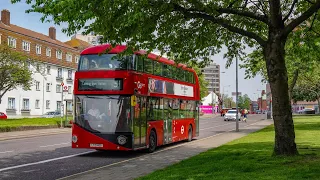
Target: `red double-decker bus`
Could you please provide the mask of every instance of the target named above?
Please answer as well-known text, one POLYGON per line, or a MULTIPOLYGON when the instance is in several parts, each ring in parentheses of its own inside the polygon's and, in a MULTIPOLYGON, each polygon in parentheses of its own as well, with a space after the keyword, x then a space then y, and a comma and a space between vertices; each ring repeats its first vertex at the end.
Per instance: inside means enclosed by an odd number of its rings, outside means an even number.
POLYGON ((79 62, 78 69, 75 74, 74 89, 74 121, 72 129, 72 148, 90 148, 100 150, 129 150, 146 149, 151 153, 159 146, 179 141, 186 140, 190 141, 195 137, 199 135, 199 114, 198 109, 200 97, 200 91, 198 78, 194 70, 188 68, 184 65, 177 65, 171 60, 152 54, 148 54, 144 51, 138 51, 129 56, 117 56, 117 54, 123 52, 126 48, 126 46, 119 45, 114 48, 107 44, 88 48, 82 51, 79 62), (109 49, 108 53, 104 53, 109 49))

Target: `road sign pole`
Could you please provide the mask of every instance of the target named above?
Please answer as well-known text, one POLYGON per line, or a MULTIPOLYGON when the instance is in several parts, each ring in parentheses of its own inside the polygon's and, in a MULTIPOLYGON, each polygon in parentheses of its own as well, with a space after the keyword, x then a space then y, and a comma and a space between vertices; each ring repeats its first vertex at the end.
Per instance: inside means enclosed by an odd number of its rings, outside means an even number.
POLYGON ((63 117, 63 88, 64 84, 62 81, 61 86, 61 100, 60 109, 61 113, 60 111, 61 115, 61 125, 60 123, 62 129, 63 127, 63 123, 62 125, 63 117))

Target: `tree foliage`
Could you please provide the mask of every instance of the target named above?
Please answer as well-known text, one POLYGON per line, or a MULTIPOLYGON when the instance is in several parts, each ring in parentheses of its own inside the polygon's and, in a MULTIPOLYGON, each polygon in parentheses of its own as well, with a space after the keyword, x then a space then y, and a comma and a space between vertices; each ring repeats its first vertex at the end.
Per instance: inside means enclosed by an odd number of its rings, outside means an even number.
MULTIPOLYGON (((175 61, 199 63, 200 67, 210 63, 208 58, 210 51, 214 54, 221 50, 222 45, 226 46, 228 51, 224 55, 229 64, 235 57, 244 58, 246 45, 257 50, 261 48, 273 97, 273 111, 275 130, 275 138, 274 155, 294 155, 298 154, 295 142, 295 136, 290 103, 289 104, 288 76, 285 64, 285 47, 289 34, 298 26, 303 29, 307 28, 309 23, 303 23, 307 20, 312 21, 313 15, 320 9, 320 0, 299 1, 295 0, 259 0, 255 1, 241 0, 217 0, 213 1, 191 0, 142 0, 138 1, 134 0, 63 0, 25 0, 33 6, 26 12, 38 12, 43 14, 42 21, 51 19, 57 24, 68 23, 68 27, 64 31, 70 36, 83 28, 85 34, 94 32, 103 36, 103 42, 108 42, 114 45, 126 42, 129 51, 140 49, 146 49, 150 51, 157 49, 174 57, 175 61), (200 58, 204 61, 197 62, 200 58)), ((10 0, 14 3, 22 0, 10 0)))
POLYGON ((5 45, 0 45, 0 99, 0 103, 3 96, 9 91, 15 89, 19 87, 23 87, 24 90, 29 90, 32 85, 32 72, 29 68, 29 64, 27 62, 27 57, 13 50, 9 47, 5 45))
POLYGON ((305 73, 300 76, 296 86, 293 90, 293 95, 292 97, 294 102, 301 101, 317 101, 320 108, 320 64, 314 64, 313 67, 313 71, 310 71, 305 73))
POLYGON ((239 96, 238 99, 238 107, 241 109, 245 109, 249 110, 250 108, 251 100, 247 94, 243 95, 245 96, 239 96))
POLYGON ((200 91, 200 96, 201 100, 208 95, 208 90, 207 85, 208 87, 208 83, 205 79, 204 76, 201 71, 201 70, 198 66, 197 64, 194 64, 190 66, 195 70, 197 74, 199 79, 200 91))
POLYGON ((224 108, 231 108, 236 107, 236 103, 234 102, 233 98, 228 96, 227 94, 223 94, 223 98, 221 99, 224 101, 222 101, 224 108))

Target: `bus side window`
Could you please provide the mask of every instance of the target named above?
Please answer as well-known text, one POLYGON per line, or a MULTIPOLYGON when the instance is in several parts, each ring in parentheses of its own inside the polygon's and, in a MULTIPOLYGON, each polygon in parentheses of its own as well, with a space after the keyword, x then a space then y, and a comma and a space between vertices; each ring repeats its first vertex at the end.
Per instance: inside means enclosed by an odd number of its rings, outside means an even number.
POLYGON ((158 62, 159 61, 154 61, 154 75, 162 76, 162 63, 158 62))
POLYGON ((135 70, 140 71, 138 72, 143 72, 144 66, 143 62, 144 64, 143 57, 139 55, 138 55, 136 56, 135 57, 135 70))
POLYGON ((190 73, 191 77, 190 75, 191 80, 191 84, 192 82, 194 85, 195 81, 193 72, 190 73))
POLYGON ((165 77, 172 78, 171 73, 172 75, 172 69, 173 67, 169 65, 165 64, 163 64, 163 76, 165 77))
POLYGON ((179 68, 178 68, 174 66, 172 68, 172 74, 173 72, 172 77, 174 79, 180 79, 178 78, 179 72, 179 68))
POLYGON ((146 73, 153 74, 153 61, 151 59, 145 58, 144 59, 144 72, 146 73))
POLYGON ((177 77, 178 75, 178 80, 183 81, 185 81, 185 79, 184 75, 185 71, 183 69, 179 68, 178 69, 177 74, 178 72, 177 77))

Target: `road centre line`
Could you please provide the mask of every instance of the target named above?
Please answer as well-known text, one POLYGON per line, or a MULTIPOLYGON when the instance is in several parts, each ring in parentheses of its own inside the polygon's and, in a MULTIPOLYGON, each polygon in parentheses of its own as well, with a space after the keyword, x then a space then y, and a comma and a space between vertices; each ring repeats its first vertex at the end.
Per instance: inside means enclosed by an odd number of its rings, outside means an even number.
POLYGON ((87 151, 87 152, 75 154, 67 156, 65 156, 57 158, 50 159, 36 162, 24 164, 8 167, 0 169, 0 172, 8 170, 11 170, 23 167, 34 165, 41 164, 53 161, 64 159, 77 156, 82 155, 83 155, 94 152, 96 151, 87 151))
POLYGON ((2 151, 4 152, 0 152, 0 154, 10 153, 11 152, 15 152, 13 151, 2 151))
POLYGON ((55 146, 69 144, 71 144, 71 142, 65 142, 67 143, 54 144, 50 145, 40 146, 41 148, 55 146))
POLYGON ((226 124, 215 126, 210 127, 201 129, 200 130, 212 129, 213 128, 225 126, 232 124, 235 124, 233 123, 228 123, 226 124))

